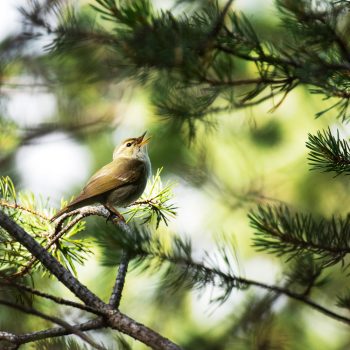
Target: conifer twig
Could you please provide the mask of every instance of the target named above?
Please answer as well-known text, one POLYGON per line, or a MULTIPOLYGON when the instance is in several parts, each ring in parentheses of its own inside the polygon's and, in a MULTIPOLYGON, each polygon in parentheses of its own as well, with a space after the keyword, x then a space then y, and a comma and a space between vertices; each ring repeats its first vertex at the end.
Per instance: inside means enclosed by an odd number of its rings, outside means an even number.
POLYGON ((42 219, 46 221, 50 220, 49 219, 48 217, 39 212, 29 208, 25 207, 24 206, 17 203, 10 203, 4 200, 0 200, 0 207, 2 207, 14 209, 19 209, 19 210, 27 212, 41 218, 42 219))

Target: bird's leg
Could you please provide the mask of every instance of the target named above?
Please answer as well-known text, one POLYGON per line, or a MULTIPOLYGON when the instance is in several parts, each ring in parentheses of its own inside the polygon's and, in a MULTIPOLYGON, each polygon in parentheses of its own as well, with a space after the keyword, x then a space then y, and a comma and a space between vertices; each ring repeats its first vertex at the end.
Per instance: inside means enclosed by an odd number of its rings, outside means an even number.
MULTIPOLYGON (((119 213, 114 207, 107 203, 104 204, 104 205, 107 211, 108 209, 112 216, 113 215, 117 216, 118 219, 124 222, 125 222, 125 220, 122 214, 119 213)), ((109 219, 108 217, 107 222, 109 219)))

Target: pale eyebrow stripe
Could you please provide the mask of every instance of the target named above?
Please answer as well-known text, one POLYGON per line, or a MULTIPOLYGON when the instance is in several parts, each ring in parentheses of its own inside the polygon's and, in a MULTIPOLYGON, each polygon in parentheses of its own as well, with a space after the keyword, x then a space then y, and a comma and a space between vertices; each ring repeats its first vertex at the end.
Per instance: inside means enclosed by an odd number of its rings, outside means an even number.
POLYGON ((135 142, 136 139, 134 138, 128 138, 130 139, 126 139, 124 142, 125 145, 127 142, 135 142))

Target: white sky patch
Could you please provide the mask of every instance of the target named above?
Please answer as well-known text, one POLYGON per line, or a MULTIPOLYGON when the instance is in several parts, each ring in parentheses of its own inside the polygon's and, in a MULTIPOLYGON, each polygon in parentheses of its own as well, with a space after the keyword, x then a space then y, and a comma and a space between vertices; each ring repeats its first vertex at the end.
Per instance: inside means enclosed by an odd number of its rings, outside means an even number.
POLYGON ((206 229, 207 218, 209 213, 209 209, 207 201, 208 199, 202 191, 198 190, 193 187, 180 182, 178 182, 174 188, 174 197, 176 200, 175 206, 177 207, 177 211, 176 222, 172 223, 177 226, 173 228, 177 232, 184 232, 192 235, 199 235, 203 236, 206 229))
POLYGON ((58 203, 62 195, 67 194, 70 188, 83 184, 87 177, 87 174, 90 167, 90 158, 89 153, 84 147, 66 137, 68 136, 61 132, 58 132, 53 134, 42 137, 36 141, 38 144, 22 147, 16 154, 16 165, 20 172, 22 179, 22 184, 23 190, 28 190, 37 195, 42 195, 44 198, 49 197, 58 203))
POLYGON ((37 92, 33 92, 15 91, 9 97, 7 104, 7 113, 10 118, 16 122, 21 126, 32 126, 36 124, 40 124, 48 119, 55 113, 57 108, 56 99, 54 95, 50 93, 37 92))
POLYGON ((170 10, 174 5, 174 1, 170 0, 154 0, 154 3, 153 3, 156 8, 164 10, 170 10))
POLYGON ((234 3, 234 8, 235 8, 241 11, 246 11, 250 12, 255 13, 259 10, 259 16, 261 15, 261 11, 265 11, 266 10, 273 4, 273 0, 259 0, 261 1, 255 0, 235 0, 234 3))
POLYGON ((21 16, 17 8, 24 5, 28 2, 25 0, 0 0, 0 41, 7 37, 7 36, 16 32, 19 30, 21 22, 21 16))
POLYGON ((280 276, 280 266, 267 258, 256 257, 244 263, 245 276, 250 279, 269 284, 279 283, 276 281, 276 277, 280 276))
POLYGON ((117 127, 113 137, 116 145, 120 144, 124 139, 132 137, 137 137, 143 134, 147 130, 146 125, 147 119, 147 115, 148 111, 145 110, 145 106, 144 101, 138 101, 138 99, 134 99, 130 102, 118 102, 118 112, 120 116, 121 127, 117 127))

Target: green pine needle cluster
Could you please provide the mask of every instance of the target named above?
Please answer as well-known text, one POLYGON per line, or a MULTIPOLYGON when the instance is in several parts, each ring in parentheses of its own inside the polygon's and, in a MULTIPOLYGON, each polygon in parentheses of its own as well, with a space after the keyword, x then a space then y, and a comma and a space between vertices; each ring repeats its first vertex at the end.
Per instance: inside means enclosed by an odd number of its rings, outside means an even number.
MULTIPOLYGON (((41 245, 46 246, 50 241, 54 232, 48 216, 51 212, 48 208, 48 202, 36 197, 32 193, 26 192, 21 192, 17 193, 14 185, 12 181, 9 177, 2 177, 0 180, 0 208, 38 241, 41 245)), ((68 230, 58 243, 50 247, 49 250, 61 263, 75 273, 76 273, 75 263, 83 263, 91 251, 91 242, 78 238, 77 234, 81 232, 85 229, 85 223, 82 220, 68 230)), ((0 268, 2 272, 12 275, 20 272, 30 261, 32 257, 22 245, 12 239, 5 230, 0 229, 0 247, 1 255, 0 268)), ((41 264, 34 264, 32 271, 41 269, 41 264)))
POLYGON ((329 128, 323 131, 318 131, 316 135, 309 134, 307 144, 306 142, 306 147, 310 150, 308 159, 313 170, 319 170, 325 172, 334 172, 338 175, 343 174, 350 175, 350 146, 348 141, 340 138, 338 130, 336 136, 334 136, 329 128))
POLYGON ((312 253, 324 267, 332 265, 343 261, 346 255, 350 253, 350 217, 333 217, 329 220, 322 218, 317 219, 308 214, 290 211, 289 207, 284 206, 260 206, 257 210, 253 211, 249 214, 250 223, 255 232, 255 236, 253 240, 253 245, 260 251, 265 251, 280 256, 285 256, 291 259, 298 256, 312 253))
POLYGON ((144 223, 150 222, 155 224, 157 229, 159 225, 162 221, 167 226, 169 219, 174 218, 176 214, 176 208, 171 201, 173 197, 173 191, 174 183, 167 182, 164 186, 162 183, 161 176, 162 168, 159 168, 153 177, 149 180, 145 191, 138 201, 132 204, 123 214, 127 216, 127 222, 130 222, 134 218, 139 219, 144 223))

